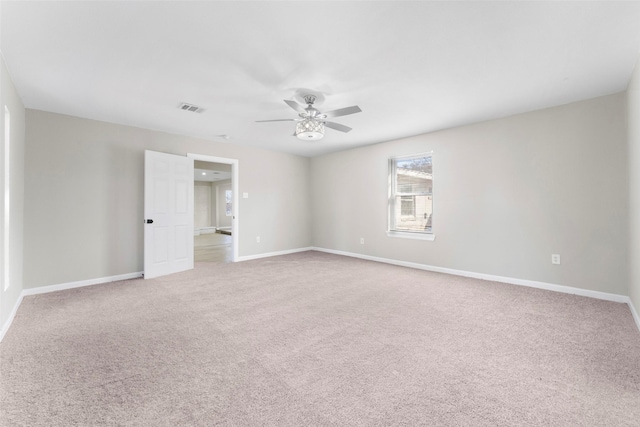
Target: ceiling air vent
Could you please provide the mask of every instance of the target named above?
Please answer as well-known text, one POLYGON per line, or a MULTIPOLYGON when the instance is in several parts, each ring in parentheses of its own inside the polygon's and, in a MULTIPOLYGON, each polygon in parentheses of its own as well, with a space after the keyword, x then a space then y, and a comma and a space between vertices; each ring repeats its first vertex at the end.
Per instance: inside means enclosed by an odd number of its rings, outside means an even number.
POLYGON ((196 106, 196 105, 185 103, 181 103, 178 108, 182 110, 187 111, 199 113, 205 112, 204 108, 196 106))

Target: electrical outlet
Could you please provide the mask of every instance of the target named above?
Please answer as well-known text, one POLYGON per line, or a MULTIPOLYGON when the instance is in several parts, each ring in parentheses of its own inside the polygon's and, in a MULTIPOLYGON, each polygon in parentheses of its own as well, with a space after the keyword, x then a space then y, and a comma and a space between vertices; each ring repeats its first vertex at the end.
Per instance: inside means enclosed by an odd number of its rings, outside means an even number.
POLYGON ((362 244, 366 243, 364 242, 364 238, 360 238, 360 244, 364 245, 362 244))
POLYGON ((557 265, 561 264, 560 259, 560 255, 558 254, 552 254, 551 256, 551 260, 552 264, 556 264, 557 265))
POLYGON ((260 236, 256 236, 256 242, 259 243, 260 243, 260 236))

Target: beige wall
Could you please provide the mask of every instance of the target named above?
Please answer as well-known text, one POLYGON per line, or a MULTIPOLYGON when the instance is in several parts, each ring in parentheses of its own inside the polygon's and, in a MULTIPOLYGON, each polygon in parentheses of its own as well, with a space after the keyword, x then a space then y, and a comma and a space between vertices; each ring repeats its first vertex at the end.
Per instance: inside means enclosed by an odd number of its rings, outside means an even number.
POLYGON ((196 229, 202 227, 211 227, 215 218, 215 213, 212 209, 214 194, 212 197, 212 182, 194 181, 194 226, 196 229))
POLYGON ((23 287, 23 237, 24 195, 24 157, 25 135, 25 110, 6 67, 0 54, 0 137, 3 142, 0 146, 0 193, 4 195, 5 160, 4 155, 5 122, 4 105, 8 107, 11 116, 10 133, 10 195, 10 241, 9 261, 10 287, 4 292, 4 276, 2 263, 4 258, 4 212, 3 195, 0 199, 0 234, 2 238, 0 245, 0 324, 4 331, 4 326, 17 302, 23 287))
MULTIPOLYGON (((143 151, 147 149, 184 155, 189 152, 239 159, 240 191, 249 193, 249 199, 240 198, 240 256, 244 256, 313 246, 454 269, 531 280, 620 294, 630 294, 637 308, 640 304, 640 272, 632 260, 638 258, 637 238, 627 239, 627 230, 638 236, 640 144, 640 123, 632 120, 640 106, 637 68, 628 95, 621 93, 582 102, 309 159, 294 156, 27 109, 25 204, 24 288, 112 276, 142 270, 142 211, 143 151), (434 150, 434 242, 386 237, 388 157, 434 150), (563 259, 560 267, 550 264, 550 254, 559 253, 563 259), (627 162, 627 100, 629 112, 629 158, 627 162), (358 244, 362 236, 367 244, 358 244)), ((3 100, 9 92, 20 102, 3 69, 3 100)), ((3 295, 3 319, 18 295, 3 295)))
POLYGON ((239 255, 243 256, 302 248, 310 246, 308 201, 309 187, 309 159, 302 157, 130 127, 40 111, 26 110, 27 125, 25 167, 29 172, 25 178, 25 266, 24 283, 27 288, 92 279, 143 271, 143 173, 145 149, 183 155, 189 152, 239 160, 239 191, 250 193, 248 199, 241 199, 238 213, 240 222, 239 255), (256 235, 261 235, 261 243, 256 243, 256 235))
POLYGON ((626 114, 625 93, 604 97, 501 119, 317 157, 311 160, 312 204, 312 243, 317 247, 453 269, 627 295, 627 233, 628 229, 627 192, 626 114), (388 157, 433 150, 433 226, 435 242, 387 237, 388 157), (550 261, 552 253, 561 255, 562 265, 552 265, 550 261), (361 237, 365 238, 365 245, 358 244, 361 237))
POLYGON ((629 184, 629 216, 630 220, 629 233, 629 295, 636 311, 640 313, 640 61, 635 68, 627 92, 628 118, 629 184))

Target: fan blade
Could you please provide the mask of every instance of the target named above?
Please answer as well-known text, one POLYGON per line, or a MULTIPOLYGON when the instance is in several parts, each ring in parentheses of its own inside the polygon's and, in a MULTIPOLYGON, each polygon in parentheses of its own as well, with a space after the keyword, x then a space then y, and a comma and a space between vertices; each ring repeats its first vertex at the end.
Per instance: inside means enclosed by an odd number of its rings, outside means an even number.
POLYGON ((291 108, 300 113, 304 113, 306 112, 305 107, 304 107, 298 103, 292 100, 284 100, 285 103, 291 107, 291 108))
POLYGON ((349 127, 344 125, 333 122, 324 122, 325 126, 333 129, 336 130, 347 133, 348 132, 352 130, 353 129, 349 127))
POLYGON ((352 107, 347 107, 327 112, 322 113, 323 116, 328 117, 336 117, 357 113, 363 111, 357 106, 350 106, 352 107))
POLYGON ((265 120, 255 121, 258 122, 271 122, 288 121, 296 121, 296 119, 276 119, 272 120, 265 120))

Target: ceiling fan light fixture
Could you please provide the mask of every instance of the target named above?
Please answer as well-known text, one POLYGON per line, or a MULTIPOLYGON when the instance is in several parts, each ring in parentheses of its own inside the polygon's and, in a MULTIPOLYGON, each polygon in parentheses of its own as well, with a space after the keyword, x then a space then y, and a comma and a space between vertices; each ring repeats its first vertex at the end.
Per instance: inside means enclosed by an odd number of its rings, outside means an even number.
POLYGON ((325 127, 324 122, 319 121, 312 118, 305 118, 296 124, 295 136, 301 140, 318 140, 324 137, 324 133, 325 127))

